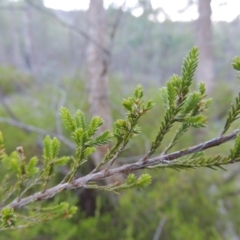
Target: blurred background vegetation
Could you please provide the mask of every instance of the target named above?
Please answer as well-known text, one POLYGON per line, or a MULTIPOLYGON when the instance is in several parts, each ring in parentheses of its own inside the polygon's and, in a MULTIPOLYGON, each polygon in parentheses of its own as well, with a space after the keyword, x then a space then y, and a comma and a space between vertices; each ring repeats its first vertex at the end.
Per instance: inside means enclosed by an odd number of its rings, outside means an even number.
MULTIPOLYGON (((181 62, 192 46, 199 45, 201 56, 197 81, 205 81, 209 87, 209 94, 213 99, 213 105, 208 113, 209 124, 205 131, 191 130, 172 150, 185 148, 217 136, 220 133, 231 102, 239 91, 239 83, 235 78, 235 72, 231 70, 231 59, 240 53, 240 5, 238 16, 229 22, 221 21, 207 22, 211 17, 210 0, 186 1, 179 10, 183 12, 193 6, 198 6, 199 17, 190 21, 173 21, 163 7, 154 8, 149 0, 136 1, 134 6, 128 6, 126 1, 119 4, 115 1, 102 11, 105 28, 97 29, 98 25, 92 22, 97 21, 91 11, 76 10, 70 11, 47 9, 41 0, 31 0, 20 1, 0 0, 0 128, 3 133, 7 152, 13 152, 19 144, 24 147, 26 156, 42 155, 42 140, 46 134, 59 137, 62 142, 62 154, 72 155, 74 151, 71 139, 62 128, 59 116, 59 108, 64 105, 73 111, 80 109, 85 112, 88 119, 94 114, 102 115, 100 107, 94 113, 93 102, 98 100, 93 91, 93 78, 97 78, 100 83, 98 91, 107 90, 105 96, 110 112, 109 117, 114 120, 125 116, 120 102, 131 93, 138 83, 144 86, 146 96, 153 99, 157 104, 153 111, 141 121, 142 133, 119 159, 119 164, 133 162, 148 150, 163 113, 158 90, 173 73, 179 74, 181 70, 181 62), (96 67, 89 56, 94 52, 101 61, 105 60, 104 73, 108 81, 103 80, 90 70, 96 67), (142 14, 137 17, 132 14, 135 9, 143 9, 142 14), (207 17, 201 21, 201 11, 208 12, 207 17), (101 47, 107 50, 107 61, 102 50, 98 51, 101 47), (201 69, 207 69, 207 80, 201 69), (159 15, 164 16, 163 21, 158 19, 159 15), (100 32, 101 38, 94 39, 100 32)), ((1 233, 0 239, 56 239, 60 240, 75 239, 125 239, 129 240, 136 239, 185 239, 201 240, 206 239, 240 239, 240 217, 239 178, 240 166, 226 166, 227 171, 217 171, 202 169, 177 172, 173 170, 152 170, 153 182, 150 187, 142 190, 127 190, 115 196, 108 193, 89 190, 80 190, 63 193, 48 201, 67 201, 80 207, 78 213, 70 220, 61 220, 37 226, 33 228, 1 233)), ((79 172, 79 176, 88 173, 94 166, 93 161, 79 172)), ((68 169, 60 169, 56 174, 56 183, 63 177, 68 169)), ((102 1, 92 0, 90 8, 97 10, 96 2, 102 1)), ((221 150, 228 151, 230 144, 225 144, 221 150)), ((166 137, 165 144, 171 139, 171 131, 166 137)), ((229 4, 227 0, 218 5, 229 4)), ((164 149, 164 143, 159 152, 164 149)))

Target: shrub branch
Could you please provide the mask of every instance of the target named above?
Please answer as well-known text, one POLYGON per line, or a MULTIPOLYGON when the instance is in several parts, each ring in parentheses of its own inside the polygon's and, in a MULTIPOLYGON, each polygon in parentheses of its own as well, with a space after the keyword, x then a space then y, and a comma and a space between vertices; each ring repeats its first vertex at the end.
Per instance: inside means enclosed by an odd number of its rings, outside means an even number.
MULTIPOLYGON (((12 208, 20 208, 30 203, 34 202, 41 201, 51 198, 57 194, 65 190, 72 189, 81 188, 87 188, 87 182, 92 181, 96 181, 104 179, 111 176, 123 173, 130 173, 137 170, 146 168, 161 164, 171 164, 171 161, 187 155, 195 153, 214 147, 218 146, 235 139, 240 132, 240 129, 238 129, 233 132, 225 136, 218 137, 202 143, 185 149, 168 154, 155 157, 143 162, 141 159, 138 162, 130 164, 125 164, 122 166, 117 168, 111 169, 107 171, 103 170, 96 173, 86 175, 77 179, 70 183, 62 183, 50 188, 43 192, 38 192, 32 195, 27 197, 20 200, 16 199, 6 206, 12 208)), ((229 164, 240 161, 240 159, 232 159, 224 164, 229 164)))

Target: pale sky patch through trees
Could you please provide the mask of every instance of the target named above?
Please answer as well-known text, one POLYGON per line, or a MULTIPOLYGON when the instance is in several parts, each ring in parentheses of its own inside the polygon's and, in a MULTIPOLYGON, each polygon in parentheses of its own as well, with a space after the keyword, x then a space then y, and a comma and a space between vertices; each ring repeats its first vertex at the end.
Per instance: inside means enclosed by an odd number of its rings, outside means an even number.
MULTIPOLYGON (((154 9, 161 7, 163 8, 165 12, 169 15, 172 21, 189 21, 194 20, 198 18, 197 6, 193 5, 189 7, 182 13, 178 11, 185 8, 188 1, 186 0, 151 0, 152 5, 154 9)), ((229 22, 236 18, 240 13, 240 0, 212 0, 212 21, 225 21, 229 22)), ((43 0, 46 7, 65 10, 65 11, 76 10, 88 10, 89 0, 43 0)), ((112 2, 117 6, 121 6, 124 0, 104 0, 106 9, 112 2)), ((126 0, 126 6, 131 8, 135 7, 138 1, 136 0, 126 0)), ((144 10, 140 8, 136 8, 132 10, 132 14, 137 17, 141 15, 144 10)), ((158 20, 162 22, 166 19, 163 14, 158 15, 158 20)))

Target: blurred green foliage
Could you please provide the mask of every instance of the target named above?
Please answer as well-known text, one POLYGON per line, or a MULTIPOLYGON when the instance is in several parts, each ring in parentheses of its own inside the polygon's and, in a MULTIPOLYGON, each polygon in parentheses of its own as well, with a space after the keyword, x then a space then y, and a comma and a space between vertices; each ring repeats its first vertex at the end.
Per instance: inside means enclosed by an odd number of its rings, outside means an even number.
POLYGON ((16 92, 20 92, 24 91, 25 88, 29 88, 33 82, 33 80, 32 76, 27 74, 23 74, 18 70, 10 66, 0 66, 0 87, 2 94, 6 95, 5 96, 16 92))
MULTIPOLYGON (((77 204, 81 210, 70 220, 59 220, 37 226, 30 229, 22 229, 12 232, 1 233, 0 239, 24 239, 58 239, 62 240, 89 239, 103 240, 108 239, 152 239, 162 220, 163 224, 160 239, 215 239, 231 239, 239 234, 239 218, 240 208, 237 184, 238 164, 233 167, 227 166, 228 172, 202 169, 178 172, 171 170, 151 171, 153 182, 148 188, 141 190, 128 190, 120 193, 117 197, 118 201, 114 204, 109 199, 109 193, 96 192, 89 198, 83 197, 89 190, 63 193, 51 200, 58 202, 62 200, 77 204), (87 213, 86 204, 91 208, 90 214, 87 213)), ((88 110, 86 85, 83 80, 77 78, 65 78, 54 85, 48 83, 40 84, 34 82, 22 91, 12 92, 5 99, 13 112, 22 122, 53 132, 59 131, 58 123, 60 103, 74 111, 80 109, 87 114, 88 110)), ((225 85, 219 85, 212 97, 216 99, 209 111, 210 125, 204 132, 192 130, 171 150, 180 149, 211 138, 219 134, 231 102, 233 98, 233 90, 225 85), (228 92, 224 97, 222 92, 228 92)), ((138 156, 144 154, 149 147, 151 138, 152 139, 165 109, 161 106, 156 108, 140 121, 143 134, 134 141, 127 151, 122 155, 120 160, 126 163, 134 160, 129 156, 138 156)), ((43 136, 17 128, 1 122, 0 127, 4 135, 7 152, 14 150, 17 146, 22 145, 27 156, 34 154, 42 157, 42 146, 40 145, 36 148, 37 142, 42 142, 43 136)), ((119 80, 112 77, 109 87, 111 101, 112 114, 114 119, 124 117, 122 110, 117 107, 133 88, 126 91, 119 80)), ((155 102, 160 103, 160 96, 156 86, 150 86, 145 91, 145 95, 150 96, 155 102)), ((0 111, 1 117, 9 117, 2 106, 0 111)), ((66 154, 72 154, 72 149, 65 147, 62 151, 66 154)), ((166 136, 165 142, 171 139, 171 130, 166 136)), ((230 148, 224 146, 221 150, 225 151, 230 148)), ((166 147, 164 143, 158 152, 166 147)), ((89 165, 84 171, 91 169, 89 165)), ((71 138, 63 131, 66 137, 71 138)), ((42 204, 47 206, 48 201, 42 204)))
MULTIPOLYGON (((228 172, 220 171, 207 171, 202 169, 190 171, 176 172, 172 170, 167 170, 151 172, 153 176, 153 183, 147 189, 123 192, 118 197, 118 203, 114 205, 109 200, 109 193, 100 193, 96 192, 89 198, 84 197, 87 191, 63 193, 59 196, 55 197, 54 201, 58 202, 62 200, 79 205, 81 210, 73 219, 64 221, 60 220, 40 225, 30 229, 24 229, 13 232, 1 233, 0 239, 58 239, 62 240, 69 239, 152 239, 161 220, 166 219, 159 239, 232 239, 240 234, 240 212, 238 178, 239 167, 236 165, 227 167, 228 172), (91 209, 91 214, 87 214, 87 203, 91 209), (96 204, 89 204, 92 200, 96 204)), ((140 79, 144 86, 149 86, 145 91, 145 96, 150 96, 155 102, 159 103, 158 82, 164 82, 172 72, 178 73, 183 54, 194 44, 194 37, 195 23, 179 23, 167 21, 161 24, 147 21, 144 15, 137 19, 126 12, 120 24, 113 51, 113 74, 109 83, 109 90, 112 113, 114 119, 123 117, 123 111, 119 108, 122 98, 126 97, 140 79), (128 74, 124 78, 115 74, 123 70, 128 74)), ((59 111, 62 104, 73 111, 80 109, 84 112, 88 113, 87 92, 87 83, 78 76, 55 81, 35 82, 31 76, 22 73, 11 67, 0 67, 0 86, 4 100, 21 122, 44 129, 48 132, 62 132, 70 139, 69 135, 59 127, 59 111)), ((191 130, 172 150, 180 149, 214 137, 220 133, 231 102, 238 88, 231 86, 230 58, 240 50, 238 42, 240 32, 236 30, 236 22, 228 23, 220 22, 213 25, 215 68, 216 77, 219 81, 212 97, 214 101, 208 115, 211 124, 205 131, 191 130), (224 79, 228 81, 222 83, 224 79)), ((47 18, 34 12, 32 15, 30 27, 35 41, 38 61, 46 63, 39 74, 47 79, 53 76, 57 78, 68 71, 72 72, 72 66, 84 70, 84 62, 85 40, 76 36, 47 18), (51 60, 52 55, 56 61, 51 60)), ((0 128, 4 135, 7 152, 14 151, 19 144, 24 147, 26 156, 37 155, 41 157, 42 153, 42 141, 45 136, 0 122, 0 128)), ((143 132, 130 146, 121 157, 122 162, 132 161, 131 156, 138 156, 144 154, 149 147, 164 111, 163 105, 149 113, 147 117, 140 120, 140 124, 143 132)), ((0 25, 4 32, 5 37, 1 39, 3 60, 12 47, 11 42, 11 26, 12 16, 7 12, 2 12, 0 18, 0 25)), ((84 29, 86 16, 84 12, 77 13, 76 23, 84 29)), ((10 118, 9 114, 0 104, 0 116, 10 118)), ((115 19, 116 10, 109 9, 109 19, 115 19)), ((64 154, 72 154, 72 149, 66 147, 61 150, 64 154)), ((176 130, 177 126, 166 135, 165 141, 170 142, 172 131, 176 130)), ((230 143, 221 146, 221 151, 228 151, 230 143)), ((16 22, 19 29, 23 21, 20 20, 16 22)), ((93 166, 88 166, 82 171, 89 171, 93 166)), ((165 148, 164 142, 158 153, 165 148)), ((15 19, 20 19, 19 13, 15 19)), ((91 118, 87 115, 87 121, 91 118)))

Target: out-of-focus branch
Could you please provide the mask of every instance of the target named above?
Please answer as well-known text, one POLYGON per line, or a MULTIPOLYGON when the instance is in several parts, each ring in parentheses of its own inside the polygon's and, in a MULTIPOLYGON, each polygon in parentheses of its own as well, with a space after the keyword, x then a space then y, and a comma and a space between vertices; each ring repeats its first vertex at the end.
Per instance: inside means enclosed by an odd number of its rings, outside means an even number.
POLYGON ((35 9, 50 17, 56 21, 61 25, 66 28, 70 29, 83 37, 87 40, 91 42, 101 49, 106 55, 110 55, 110 54, 109 50, 105 48, 96 40, 91 38, 87 33, 82 30, 78 28, 74 25, 66 22, 58 18, 53 12, 48 9, 46 9, 37 4, 30 0, 25 0, 26 3, 35 9))
POLYGON ((120 7, 118 11, 114 22, 112 26, 112 28, 110 32, 110 40, 111 48, 112 48, 116 33, 121 19, 123 12, 122 10, 126 3, 126 0, 125 0, 121 6, 120 7))
POLYGON ((67 139, 62 135, 48 132, 43 129, 30 125, 23 123, 19 121, 17 121, 13 119, 0 117, 0 123, 5 123, 19 128, 25 130, 37 133, 43 135, 48 135, 57 137, 60 141, 61 141, 67 146, 72 149, 75 149, 75 145, 70 141, 67 139))
POLYGON ((0 10, 14 11, 12 10, 17 11, 23 11, 27 10, 26 7, 22 6, 15 6, 17 7, 13 6, 1 6, 0 4, 0 10))
POLYGON ((228 183, 234 180, 238 177, 239 177, 240 169, 240 168, 235 168, 229 175, 229 177, 228 175, 225 179, 224 177, 224 182, 227 183, 228 183))
POLYGON ((233 197, 240 194, 240 190, 235 190, 237 191, 233 191, 225 192, 224 195, 226 197, 233 197))
POLYGON ((183 13, 190 7, 195 4, 197 4, 192 0, 187 0, 186 4, 185 5, 182 9, 178 10, 178 13, 182 14, 183 13))
POLYGON ((9 106, 5 100, 5 98, 0 88, 0 102, 2 106, 8 115, 13 119, 17 121, 19 121, 19 120, 18 118, 9 106))
POLYGON ((153 240, 159 240, 164 226, 166 222, 167 218, 165 217, 163 217, 159 222, 159 223, 154 235, 153 240))

